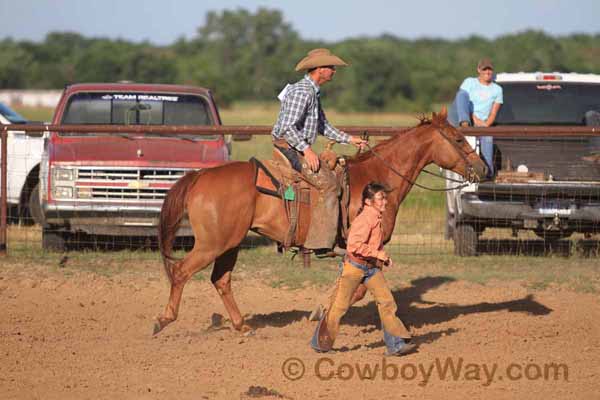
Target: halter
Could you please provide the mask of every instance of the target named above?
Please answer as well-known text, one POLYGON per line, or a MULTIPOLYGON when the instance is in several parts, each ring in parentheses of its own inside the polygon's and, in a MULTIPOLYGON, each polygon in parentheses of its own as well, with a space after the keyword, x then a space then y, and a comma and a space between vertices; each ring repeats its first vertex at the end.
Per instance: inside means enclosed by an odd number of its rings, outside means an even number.
MULTIPOLYGON (((452 145, 461 157, 467 166, 467 178, 470 183, 465 183, 461 181, 438 174, 437 174, 424 170, 422 171, 426 173, 452 182, 461 183, 461 184, 455 187, 442 189, 432 188, 419 184, 402 174, 389 162, 383 158, 380 154, 376 152, 370 144, 366 141, 366 145, 371 152, 389 169, 394 173, 408 182, 413 185, 426 190, 439 192, 443 192, 455 190, 459 190, 467 186, 475 180, 471 179, 474 177, 474 168, 472 163, 468 159, 469 155, 475 152, 474 148, 466 154, 462 148, 457 144, 455 140, 450 139, 445 133, 441 127, 438 127, 438 131, 442 137, 452 145)), ((367 132, 364 132, 362 138, 368 140, 367 132)))

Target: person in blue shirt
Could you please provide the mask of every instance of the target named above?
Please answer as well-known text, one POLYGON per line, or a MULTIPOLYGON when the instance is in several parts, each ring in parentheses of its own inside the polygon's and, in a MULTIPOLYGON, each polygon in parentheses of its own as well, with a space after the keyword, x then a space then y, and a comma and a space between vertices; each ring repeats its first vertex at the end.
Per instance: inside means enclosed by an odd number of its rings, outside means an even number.
MULTIPOLYGON (((478 77, 467 77, 461 85, 457 93, 448 118, 450 123, 455 126, 464 126, 487 127, 492 126, 496 118, 498 112, 503 102, 503 91, 501 87, 493 81, 494 66, 489 58, 484 58, 479 61, 477 67, 478 77)), ((493 137, 489 136, 482 136, 480 139, 480 152, 489 167, 489 174, 493 175, 494 170, 493 159, 493 137)))

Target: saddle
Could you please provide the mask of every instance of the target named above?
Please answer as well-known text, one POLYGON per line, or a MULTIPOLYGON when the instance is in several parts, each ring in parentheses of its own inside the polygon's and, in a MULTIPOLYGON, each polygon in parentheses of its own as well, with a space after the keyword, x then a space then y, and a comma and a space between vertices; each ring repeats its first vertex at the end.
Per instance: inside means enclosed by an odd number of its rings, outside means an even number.
MULTIPOLYGON (((262 195, 277 197, 283 202, 286 218, 289 228, 282 244, 284 248, 301 247, 306 241, 311 221, 312 208, 320 198, 319 190, 313 185, 299 172, 293 169, 291 163, 278 149, 274 147, 272 160, 258 160, 252 157, 250 161, 256 165, 255 180, 255 186, 262 195)), ((345 238, 348 227, 348 216, 349 196, 348 177, 345 159, 336 155, 329 147, 319 155, 321 163, 321 168, 328 168, 334 171, 338 185, 341 189, 340 204, 340 215, 342 222, 342 233, 345 238)))

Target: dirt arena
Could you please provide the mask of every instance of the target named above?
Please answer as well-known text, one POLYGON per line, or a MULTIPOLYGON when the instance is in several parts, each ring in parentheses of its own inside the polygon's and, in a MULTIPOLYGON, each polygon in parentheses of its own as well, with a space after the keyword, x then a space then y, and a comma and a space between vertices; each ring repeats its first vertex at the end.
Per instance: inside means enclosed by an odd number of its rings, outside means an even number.
POLYGON ((419 352, 402 357, 383 357, 384 348, 375 306, 369 295, 346 315, 335 354, 315 354, 307 345, 315 325, 306 319, 317 300, 327 297, 322 289, 308 287, 296 290, 272 287, 247 277, 234 280, 237 298, 256 334, 245 337, 231 330, 227 321, 220 325, 218 315, 225 312, 210 282, 194 280, 186 287, 180 319, 156 337, 151 336, 153 317, 161 311, 168 297, 168 287, 159 270, 133 274, 102 275, 78 270, 68 274, 56 269, 30 267, 23 269, 13 265, 0 268, 0 297, 3 307, 0 322, 0 392, 3 399, 142 399, 146 398, 209 399, 320 399, 475 398, 586 399, 596 397, 600 391, 600 300, 597 294, 576 293, 558 286, 534 292, 516 283, 477 284, 435 276, 418 279, 394 290, 401 316, 414 333, 419 352))

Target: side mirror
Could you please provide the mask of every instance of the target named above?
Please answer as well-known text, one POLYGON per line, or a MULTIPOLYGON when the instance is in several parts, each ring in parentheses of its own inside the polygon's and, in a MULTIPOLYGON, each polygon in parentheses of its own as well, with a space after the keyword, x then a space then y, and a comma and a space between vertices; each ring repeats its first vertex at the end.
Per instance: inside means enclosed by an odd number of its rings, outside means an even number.
POLYGON ((232 137, 233 137, 233 141, 239 142, 242 141, 248 141, 252 139, 252 135, 250 134, 233 134, 232 137))

